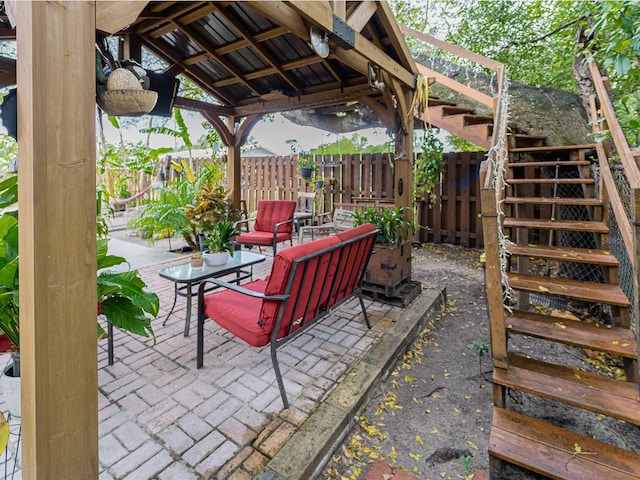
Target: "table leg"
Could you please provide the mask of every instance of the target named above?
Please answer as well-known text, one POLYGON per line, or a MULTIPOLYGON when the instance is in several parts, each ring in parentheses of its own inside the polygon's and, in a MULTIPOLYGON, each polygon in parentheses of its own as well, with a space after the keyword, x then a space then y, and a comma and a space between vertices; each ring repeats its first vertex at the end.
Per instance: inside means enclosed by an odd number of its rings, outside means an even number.
POLYGON ((190 322, 191 317, 192 295, 192 283, 190 282, 186 284, 186 297, 187 301, 186 308, 186 314, 184 334, 185 338, 189 336, 190 322))
POLYGON ((162 325, 164 327, 166 323, 173 312, 176 304, 178 293, 178 284, 174 282, 174 299, 173 304, 170 311, 167 315, 162 325))

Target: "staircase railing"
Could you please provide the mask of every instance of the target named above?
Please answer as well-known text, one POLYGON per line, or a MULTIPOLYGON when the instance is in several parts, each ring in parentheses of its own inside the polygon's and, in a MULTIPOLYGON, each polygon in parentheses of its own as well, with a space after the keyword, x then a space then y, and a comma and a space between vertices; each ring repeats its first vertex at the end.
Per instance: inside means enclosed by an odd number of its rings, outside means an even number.
POLYGON ((638 262, 640 255, 640 248, 638 240, 640 236, 640 171, 634 157, 635 150, 630 148, 616 115, 609 95, 607 86, 595 62, 590 62, 589 66, 596 93, 590 100, 590 118, 594 132, 603 135, 607 131, 611 139, 600 141, 595 145, 599 163, 599 188, 604 207, 613 213, 616 227, 623 242, 632 270, 631 276, 632 291, 621 284, 627 295, 632 295, 632 312, 636 318, 639 311, 638 262), (614 155, 614 150, 614 146, 619 160, 617 173, 623 172, 623 178, 614 176, 609 161, 614 155), (621 198, 619 183, 627 184, 622 190, 630 189, 628 198, 621 198))
POLYGON ((497 94, 492 97, 417 63, 418 72, 430 78, 434 78, 436 82, 493 109, 494 125, 491 148, 488 154, 488 160, 483 162, 480 174, 481 196, 485 253, 487 301, 490 323, 492 351, 494 367, 507 368, 507 341, 504 327, 503 275, 504 253, 500 246, 500 238, 502 215, 501 205, 504 188, 504 164, 508 158, 507 131, 507 116, 505 88, 506 83, 505 66, 501 63, 400 24, 400 29, 403 34, 413 37, 497 72, 497 94))

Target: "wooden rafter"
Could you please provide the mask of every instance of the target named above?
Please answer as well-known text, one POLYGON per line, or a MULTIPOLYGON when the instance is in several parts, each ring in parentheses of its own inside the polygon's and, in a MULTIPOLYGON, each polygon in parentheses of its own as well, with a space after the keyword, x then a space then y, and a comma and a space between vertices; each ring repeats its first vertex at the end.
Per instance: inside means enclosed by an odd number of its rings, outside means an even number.
MULTIPOLYGON (((281 2, 262 1, 256 2, 247 2, 253 9, 276 24, 287 27, 291 33, 304 40, 309 40, 309 30, 302 17, 289 7, 281 2)), ((330 64, 327 59, 323 59, 320 57, 316 58, 322 63, 336 81, 340 81, 341 77, 330 64)))
MULTIPOLYGON (((404 84, 413 88, 414 80, 413 75, 413 71, 401 65, 378 48, 361 34, 356 32, 355 35, 355 48, 352 50, 345 50, 339 47, 336 50, 336 57, 341 52, 352 52, 359 56, 363 57, 365 66, 367 61, 371 61, 379 65, 404 84)), ((333 31, 333 16, 331 11, 323 8, 322 4, 314 2, 295 2, 290 4, 292 8, 309 21, 321 27, 326 31, 333 31)), ((360 72, 366 74, 366 69, 360 72)), ((358 62, 361 66, 363 62, 358 62)), ((349 57, 353 57, 350 53, 349 57)))
POLYGON ((347 23, 357 32, 361 32, 371 18, 377 10, 377 2, 361 2, 358 6, 349 16, 347 23))
POLYGON ((333 105, 356 99, 361 96, 368 95, 377 92, 367 84, 362 84, 351 87, 339 88, 334 90, 315 93, 298 97, 287 97, 269 102, 248 104, 244 106, 237 107, 236 112, 240 115, 248 115, 254 113, 272 113, 333 105))
POLYGON ((223 66, 229 73, 235 77, 247 88, 256 95, 260 95, 260 92, 253 87, 250 82, 245 79, 243 73, 239 71, 227 60, 222 56, 215 54, 208 41, 203 35, 188 26, 177 20, 174 21, 180 30, 190 37, 192 41, 196 43, 200 48, 210 55, 210 57, 223 66))
POLYGON ((234 25, 239 34, 251 45, 276 72, 279 73, 286 82, 297 91, 301 91, 302 89, 300 85, 294 80, 292 76, 279 67, 279 64, 267 50, 258 42, 252 39, 251 33, 245 28, 242 25, 235 16, 221 9, 217 9, 218 13, 234 25))

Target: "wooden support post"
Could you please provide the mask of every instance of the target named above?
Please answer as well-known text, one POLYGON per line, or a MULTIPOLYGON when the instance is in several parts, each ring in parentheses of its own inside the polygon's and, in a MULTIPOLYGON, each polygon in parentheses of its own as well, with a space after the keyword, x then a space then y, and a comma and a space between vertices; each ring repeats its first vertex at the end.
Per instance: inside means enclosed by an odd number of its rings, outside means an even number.
MULTIPOLYGON (((396 207, 407 207, 404 214, 413 218, 413 185, 414 181, 413 174, 413 135, 414 119, 412 114, 401 120, 399 129, 396 135, 396 148, 397 152, 394 161, 394 202, 396 207)), ((400 112, 408 110, 413 98, 413 91, 407 89, 397 102, 405 102, 405 109, 399 109, 400 112)))
POLYGON ((17 2, 17 64, 19 140, 19 195, 20 301, 22 385, 23 478, 31 480, 85 480, 98 478, 98 434, 96 257, 95 46, 96 1, 58 1, 54 2, 17 2))
POLYGON ((500 264, 500 250, 498 234, 498 216, 494 189, 486 186, 486 177, 492 173, 488 170, 490 162, 486 161, 482 163, 480 172, 482 220, 485 251, 485 284, 490 325, 491 350, 494 367, 506 369, 508 365, 507 356, 507 336, 505 331, 502 283, 500 264))
MULTIPOLYGON (((231 196, 232 208, 240 210, 241 192, 241 146, 238 142, 234 141, 228 145, 227 166, 228 189, 232 191, 231 196)), ((235 116, 229 116, 227 119, 227 126, 228 130, 235 141, 236 130, 235 123, 240 121, 240 118, 235 116)))

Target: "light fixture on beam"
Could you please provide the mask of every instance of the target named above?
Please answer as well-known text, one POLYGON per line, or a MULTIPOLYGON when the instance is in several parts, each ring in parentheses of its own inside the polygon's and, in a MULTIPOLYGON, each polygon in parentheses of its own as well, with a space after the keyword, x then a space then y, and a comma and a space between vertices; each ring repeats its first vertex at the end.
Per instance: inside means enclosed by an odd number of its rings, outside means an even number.
POLYGON ((310 29, 310 46, 314 51, 318 55, 322 58, 326 58, 330 54, 329 43, 329 38, 328 33, 323 31, 319 28, 314 25, 312 25, 310 29))

